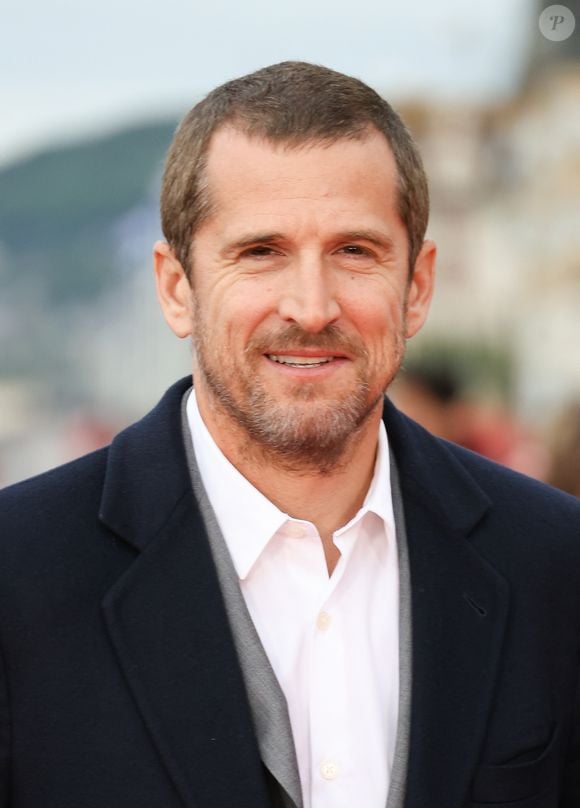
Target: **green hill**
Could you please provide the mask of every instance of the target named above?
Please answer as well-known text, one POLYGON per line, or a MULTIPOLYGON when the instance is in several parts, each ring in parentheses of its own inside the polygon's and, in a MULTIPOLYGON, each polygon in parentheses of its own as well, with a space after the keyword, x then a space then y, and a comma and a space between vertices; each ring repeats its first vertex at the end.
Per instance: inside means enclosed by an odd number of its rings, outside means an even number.
POLYGON ((62 304, 96 295, 107 286, 119 269, 111 257, 111 235, 116 221, 126 213, 151 198, 154 181, 161 173, 164 156, 175 127, 173 122, 133 127, 114 134, 43 152, 0 170, 0 242, 8 262, 8 272, 3 272, 3 283, 11 286, 24 279, 38 283, 51 304, 62 304))

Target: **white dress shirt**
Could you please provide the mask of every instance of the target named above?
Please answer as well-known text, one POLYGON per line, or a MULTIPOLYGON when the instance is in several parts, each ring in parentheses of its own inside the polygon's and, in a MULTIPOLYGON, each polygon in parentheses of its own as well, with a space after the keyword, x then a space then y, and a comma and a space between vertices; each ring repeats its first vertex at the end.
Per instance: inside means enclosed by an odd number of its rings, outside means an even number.
POLYGON ((330 578, 320 537, 313 523, 290 517, 275 506, 230 463, 217 446, 200 415, 194 393, 187 401, 187 415, 201 478, 237 571, 243 596, 269 660, 286 697, 296 751, 305 808, 385 808, 396 739, 399 687, 398 607, 398 562, 390 480, 388 442, 384 423, 380 424, 375 470, 365 501, 356 516, 332 535, 341 556, 330 578))

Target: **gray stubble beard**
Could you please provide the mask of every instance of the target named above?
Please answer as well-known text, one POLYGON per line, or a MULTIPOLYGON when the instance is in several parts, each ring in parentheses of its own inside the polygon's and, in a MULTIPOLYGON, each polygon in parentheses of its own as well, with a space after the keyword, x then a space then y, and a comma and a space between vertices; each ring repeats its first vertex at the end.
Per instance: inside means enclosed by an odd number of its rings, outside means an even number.
POLYGON ((302 402, 302 411, 289 418, 292 404, 281 404, 272 398, 261 381, 257 380, 251 387, 243 378, 239 396, 247 406, 240 404, 223 377, 216 369, 219 365, 217 358, 213 361, 205 341, 198 328, 193 327, 192 340, 196 366, 215 407, 232 425, 241 436, 243 454, 256 462, 273 465, 281 469, 306 476, 314 473, 323 476, 336 471, 347 464, 353 447, 358 440, 365 423, 382 401, 384 393, 398 371, 404 357, 405 342, 401 334, 397 340, 394 370, 382 391, 369 402, 369 382, 359 373, 355 390, 343 398, 317 406, 315 398, 316 392, 313 384, 307 384, 298 389, 295 401, 302 402))

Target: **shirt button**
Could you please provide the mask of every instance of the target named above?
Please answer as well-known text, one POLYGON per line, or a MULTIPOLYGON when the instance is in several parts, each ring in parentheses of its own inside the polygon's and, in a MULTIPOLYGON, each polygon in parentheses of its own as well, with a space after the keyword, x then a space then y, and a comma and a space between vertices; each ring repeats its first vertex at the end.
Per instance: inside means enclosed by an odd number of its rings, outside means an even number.
POLYGON ((329 628, 332 621, 331 615, 327 611, 323 611, 318 614, 316 624, 317 628, 322 631, 326 631, 329 628))
POLYGON ((286 524, 285 530, 286 534, 292 537, 297 538, 302 538, 305 534, 305 528, 302 524, 295 522, 290 522, 286 524))
POLYGON ((320 768, 320 772, 323 778, 327 780, 332 780, 336 778, 339 772, 339 768, 336 762, 332 761, 326 761, 321 764, 320 768))

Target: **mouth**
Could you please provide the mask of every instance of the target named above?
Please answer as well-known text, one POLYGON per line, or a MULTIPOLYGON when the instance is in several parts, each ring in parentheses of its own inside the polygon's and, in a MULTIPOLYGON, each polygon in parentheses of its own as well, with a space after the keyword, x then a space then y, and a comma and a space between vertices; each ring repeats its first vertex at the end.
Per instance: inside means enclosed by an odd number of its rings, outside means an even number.
POLYGON ((325 365, 345 359, 344 355, 322 354, 273 354, 265 354, 269 360, 289 367, 303 369, 315 369, 325 365))

